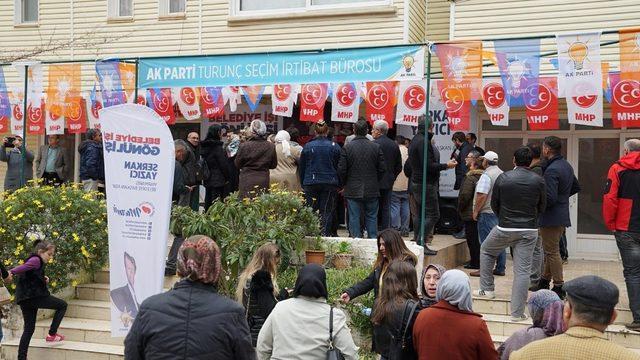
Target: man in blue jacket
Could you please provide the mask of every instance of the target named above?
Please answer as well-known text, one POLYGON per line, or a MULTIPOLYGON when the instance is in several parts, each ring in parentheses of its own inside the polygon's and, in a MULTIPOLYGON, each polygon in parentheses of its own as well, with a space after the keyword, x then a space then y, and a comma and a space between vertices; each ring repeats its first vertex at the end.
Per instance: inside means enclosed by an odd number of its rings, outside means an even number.
POLYGON ((558 137, 550 136, 543 140, 543 155, 547 161, 543 174, 546 185, 546 208, 539 221, 539 233, 542 239, 542 244, 544 251, 544 265, 542 275, 537 287, 531 290, 548 289, 552 279, 553 281, 553 290, 563 299, 565 294, 562 288, 563 282, 563 267, 559 247, 560 239, 566 228, 571 226, 569 211, 569 197, 579 192, 580 188, 572 167, 561 154, 562 143, 558 137))
POLYGON ((83 141, 79 147, 80 159, 80 179, 83 185, 84 191, 98 191, 98 183, 104 183, 105 176, 103 151, 102 144, 102 136, 100 131, 96 129, 88 129, 86 136, 87 140, 83 141))

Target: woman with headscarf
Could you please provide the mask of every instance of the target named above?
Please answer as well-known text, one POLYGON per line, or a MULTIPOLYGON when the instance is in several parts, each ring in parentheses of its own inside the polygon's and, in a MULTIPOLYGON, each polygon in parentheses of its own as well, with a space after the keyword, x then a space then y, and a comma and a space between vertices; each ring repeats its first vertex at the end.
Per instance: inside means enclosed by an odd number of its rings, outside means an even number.
POLYGON ((442 276, 446 270, 442 265, 436 264, 430 264, 422 270, 420 282, 420 302, 422 308, 427 308, 437 303, 436 298, 437 286, 442 276))
POLYGON ((219 294, 216 288, 221 272, 220 249, 214 240, 202 235, 196 235, 185 240, 179 251, 177 273, 182 279, 168 292, 152 296, 143 301, 131 329, 126 338, 124 356, 127 360, 150 359, 160 360, 167 359, 214 359, 221 360, 254 359, 255 355, 243 306, 219 294))
POLYGON ((276 135, 274 139, 276 147, 277 161, 277 168, 270 170, 270 184, 280 184, 281 187, 287 190, 300 192, 302 190, 297 172, 301 152, 300 148, 293 146, 290 142, 290 134, 284 130, 280 130, 276 135))
POLYGON ((239 176, 239 172, 235 164, 235 160, 241 141, 241 137, 237 134, 229 134, 223 146, 225 151, 229 172, 229 180, 225 186, 224 193, 225 198, 230 194, 234 192, 238 191, 239 176))
POLYGON ((502 344, 498 350, 501 360, 508 360, 511 353, 534 341, 540 340, 563 333, 567 330, 563 320, 563 313, 564 303, 555 292, 547 289, 542 289, 531 294, 527 302, 530 314, 533 321, 533 325, 518 331, 513 334, 502 344))
POLYGON ((440 360, 495 360, 499 358, 491 338, 488 328, 481 315, 472 311, 472 299, 469 278, 465 273, 459 270, 448 270, 443 275, 438 284, 436 295, 437 303, 419 313, 413 329, 413 339, 419 359, 440 360))
POLYGON ((223 143, 221 139, 221 134, 222 128, 218 125, 213 125, 209 127, 206 138, 200 144, 202 157, 206 161, 209 172, 209 177, 203 181, 206 189, 205 202, 204 206, 206 211, 216 199, 222 199, 224 195, 224 190, 225 186, 229 180, 230 176, 228 161, 223 149, 223 143))
POLYGON ((322 266, 315 264, 305 265, 299 272, 293 293, 293 298, 279 302, 275 307, 260 330, 257 345, 258 359, 291 360, 325 359, 330 346, 330 315, 333 311, 332 328, 333 346, 342 352, 346 360, 356 360, 358 349, 354 343, 346 321, 346 316, 342 311, 327 304, 328 293, 326 283, 326 273, 322 266))
POLYGON ((235 161, 235 165, 240 170, 239 181, 239 192, 241 198, 252 198, 269 189, 269 170, 277 167, 277 157, 274 145, 266 140, 266 126, 264 122, 260 120, 252 120, 250 127, 250 135, 246 141, 240 145, 235 161))

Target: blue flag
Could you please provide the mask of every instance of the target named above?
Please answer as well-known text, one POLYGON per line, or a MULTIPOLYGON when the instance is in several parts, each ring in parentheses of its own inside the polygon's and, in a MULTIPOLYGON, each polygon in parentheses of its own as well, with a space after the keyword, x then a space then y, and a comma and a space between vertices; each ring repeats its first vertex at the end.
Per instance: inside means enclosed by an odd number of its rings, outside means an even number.
POLYGON ((10 118, 11 114, 11 108, 8 93, 4 76, 3 70, 0 66, 0 118, 10 118))
POLYGON ((126 103, 126 97, 123 88, 119 68, 119 61, 109 61, 100 61, 96 62, 96 71, 100 85, 103 102, 103 106, 106 108, 111 106, 126 103))
POLYGON ((518 106, 524 106, 525 102, 530 99, 537 104, 540 63, 540 39, 514 39, 512 40, 503 40, 494 42, 495 49, 502 80, 504 88, 508 95, 507 100, 511 107, 518 106))

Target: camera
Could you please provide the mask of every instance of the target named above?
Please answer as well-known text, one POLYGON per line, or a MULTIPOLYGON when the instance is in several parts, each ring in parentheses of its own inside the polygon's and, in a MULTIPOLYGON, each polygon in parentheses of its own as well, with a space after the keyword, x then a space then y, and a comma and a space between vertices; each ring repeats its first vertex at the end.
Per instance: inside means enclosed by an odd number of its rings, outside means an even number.
POLYGON ((14 142, 16 138, 14 137, 7 137, 6 139, 5 137, 4 146, 6 148, 13 148, 14 146, 14 142))

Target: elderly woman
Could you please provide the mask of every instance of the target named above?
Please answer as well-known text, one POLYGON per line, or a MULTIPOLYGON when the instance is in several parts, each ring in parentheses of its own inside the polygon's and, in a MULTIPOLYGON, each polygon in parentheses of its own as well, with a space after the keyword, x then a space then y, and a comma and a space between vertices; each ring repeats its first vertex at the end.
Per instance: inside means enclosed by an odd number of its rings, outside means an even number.
POLYGON ((437 286, 436 295, 437 303, 419 313, 413 329, 413 339, 419 359, 440 360, 453 360, 457 359, 474 360, 496 360, 498 356, 486 324, 480 314, 472 312, 472 299, 469 278, 465 273, 459 270, 449 270, 444 273, 437 286))
POLYGON ((358 359, 357 350, 346 322, 346 316, 340 309, 332 308, 327 302, 328 293, 326 283, 326 274, 323 267, 316 264, 305 265, 299 272, 293 293, 293 298, 279 302, 275 307, 260 330, 257 343, 258 359, 294 360, 325 359, 329 347, 331 311, 333 322, 332 326, 333 346, 343 353, 346 360, 358 359))
POLYGON ((564 303, 555 292, 547 289, 542 289, 531 294, 527 303, 531 317, 533 321, 533 325, 527 328, 522 329, 516 332, 512 335, 502 344, 498 350, 501 360, 508 360, 511 353, 521 348, 534 341, 541 340, 546 338, 564 333, 566 327, 563 321, 563 311, 564 303))
POLYGON ((220 249, 212 239, 202 235, 196 235, 185 240, 179 250, 177 271, 182 280, 174 285, 168 292, 152 296, 143 301, 130 331, 125 340, 125 358, 129 360, 146 359, 209 359, 226 360, 255 358, 248 326, 245 317, 245 310, 241 305, 217 293, 216 287, 221 273, 220 249))
POLYGON ((252 120, 249 130, 248 140, 240 145, 235 161, 235 165, 240 170, 239 179, 239 192, 241 198, 251 198, 256 196, 260 193, 268 190, 269 184, 269 169, 275 169, 278 163, 275 146, 266 140, 266 126, 264 122, 260 120, 252 120))
POLYGON ((420 303, 422 308, 425 309, 437 303, 436 298, 437 286, 442 276, 447 269, 441 265, 437 264, 430 264, 422 270, 422 274, 420 284, 420 303))
POLYGON ((279 184, 285 189, 292 191, 302 191, 297 172, 299 159, 301 154, 301 148, 294 146, 290 142, 290 134, 284 130, 280 130, 276 135, 274 139, 276 147, 277 161, 277 168, 270 170, 270 184, 279 184))

